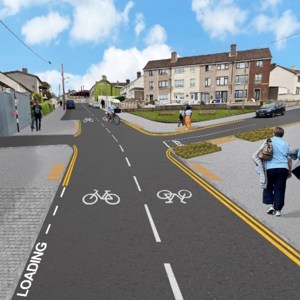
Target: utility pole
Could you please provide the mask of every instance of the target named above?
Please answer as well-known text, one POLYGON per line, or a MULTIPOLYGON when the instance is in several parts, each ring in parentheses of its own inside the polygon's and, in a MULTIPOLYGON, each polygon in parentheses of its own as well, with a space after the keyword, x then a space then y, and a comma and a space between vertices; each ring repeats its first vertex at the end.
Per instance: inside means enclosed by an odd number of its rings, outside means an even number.
POLYGON ((63 64, 61 64, 62 72, 62 92, 63 106, 63 110, 65 110, 65 90, 64 77, 64 73, 63 64))

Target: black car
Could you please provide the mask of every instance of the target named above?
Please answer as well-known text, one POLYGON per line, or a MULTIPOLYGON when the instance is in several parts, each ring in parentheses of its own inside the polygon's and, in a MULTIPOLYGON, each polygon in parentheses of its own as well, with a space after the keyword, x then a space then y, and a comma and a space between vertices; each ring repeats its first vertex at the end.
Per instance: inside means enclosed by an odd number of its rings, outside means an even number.
POLYGON ((67 99, 66 102, 66 108, 69 109, 75 109, 75 101, 71 99, 67 99))
POLYGON ((284 115, 286 110, 284 104, 280 101, 275 101, 273 102, 269 102, 261 106, 256 112, 256 117, 273 117, 276 115, 281 114, 279 115, 284 115))

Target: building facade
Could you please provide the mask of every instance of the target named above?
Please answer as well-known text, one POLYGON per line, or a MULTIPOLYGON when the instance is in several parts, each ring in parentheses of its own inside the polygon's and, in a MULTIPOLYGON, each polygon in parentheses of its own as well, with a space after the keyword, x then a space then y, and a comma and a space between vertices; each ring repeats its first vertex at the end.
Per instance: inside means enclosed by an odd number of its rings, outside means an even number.
POLYGON ((131 81, 128 79, 125 86, 121 88, 121 92, 120 90, 121 96, 123 96, 129 100, 138 100, 140 101, 144 99, 144 78, 141 74, 141 72, 137 72, 137 77, 135 80, 131 81))
POLYGON ((202 102, 207 103, 215 102, 224 103, 231 103, 249 101, 267 100, 269 96, 269 81, 271 61, 272 56, 269 48, 254 49, 241 51, 237 51, 236 44, 232 44, 229 52, 189 57, 177 57, 177 52, 172 52, 170 59, 157 60, 148 62, 144 68, 144 92, 146 101, 157 100, 162 104, 175 103, 198 103, 202 102))

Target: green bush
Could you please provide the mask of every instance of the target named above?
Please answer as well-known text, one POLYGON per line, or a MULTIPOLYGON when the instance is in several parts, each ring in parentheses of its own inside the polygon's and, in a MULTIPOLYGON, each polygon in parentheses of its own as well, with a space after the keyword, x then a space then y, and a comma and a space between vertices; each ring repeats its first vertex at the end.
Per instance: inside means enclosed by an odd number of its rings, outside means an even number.
POLYGON ((204 155, 216 152, 221 151, 221 147, 218 146, 214 144, 212 144, 208 142, 201 142, 197 143, 194 143, 182 146, 177 146, 173 148, 175 154, 183 158, 187 159, 204 155))
POLYGON ((273 128, 268 127, 266 128, 262 128, 260 129, 247 132, 243 132, 235 134, 235 137, 249 141, 253 142, 266 139, 272 137, 273 135, 273 128))

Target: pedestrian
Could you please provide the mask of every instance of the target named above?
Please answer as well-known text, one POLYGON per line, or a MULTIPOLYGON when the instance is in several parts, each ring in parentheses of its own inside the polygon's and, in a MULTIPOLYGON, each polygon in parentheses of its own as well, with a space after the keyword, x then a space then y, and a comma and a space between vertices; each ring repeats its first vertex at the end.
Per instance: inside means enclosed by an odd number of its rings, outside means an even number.
POLYGON ((190 106, 188 104, 185 110, 185 115, 184 120, 186 128, 186 130, 187 130, 191 129, 192 117, 192 110, 190 106))
POLYGON ((178 127, 180 127, 181 124, 183 127, 185 123, 184 122, 185 112, 184 107, 181 107, 180 111, 179 109, 178 123, 178 127))
POLYGON ((105 102, 103 98, 101 101, 101 106, 103 110, 105 106, 105 102))
POLYGON ((41 129, 41 123, 42 113, 42 109, 37 100, 36 101, 35 99, 34 104, 32 108, 33 115, 35 120, 35 125, 36 131, 42 130, 41 129))
POLYGON ((284 133, 284 129, 280 127, 274 127, 274 135, 271 139, 272 146, 273 150, 273 155, 272 159, 267 161, 265 160, 262 161, 258 156, 259 153, 265 144, 265 142, 260 148, 260 149, 253 154, 253 158, 257 165, 259 165, 261 170, 260 177, 260 181, 263 188, 262 200, 265 205, 267 205, 267 213, 278 217, 281 216, 281 211, 285 203, 285 197, 286 183, 287 179, 291 177, 292 161, 289 155, 289 145, 283 138, 284 133))

